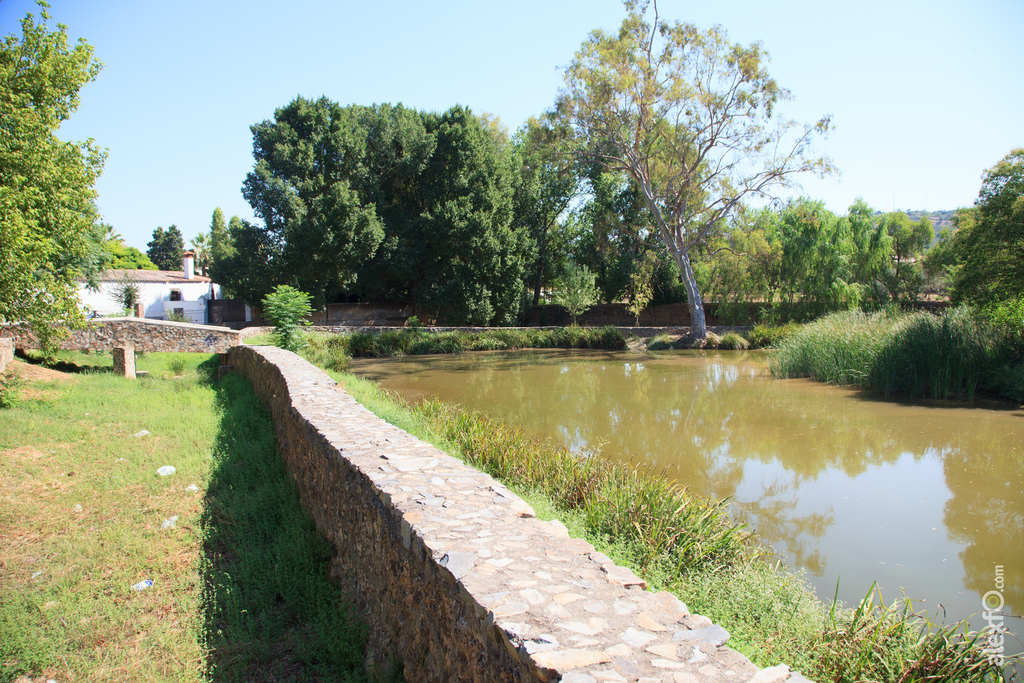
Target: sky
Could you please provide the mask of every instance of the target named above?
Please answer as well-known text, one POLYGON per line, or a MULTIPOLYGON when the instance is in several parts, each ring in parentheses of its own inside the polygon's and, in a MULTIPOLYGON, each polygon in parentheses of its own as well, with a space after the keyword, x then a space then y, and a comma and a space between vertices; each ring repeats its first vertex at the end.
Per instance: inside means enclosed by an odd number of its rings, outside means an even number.
MULTIPOLYGON (((253 167, 251 128, 300 95, 351 104, 399 103, 422 110, 443 111, 457 104, 498 116, 511 132, 552 106, 562 82, 562 71, 592 29, 616 30, 626 12, 620 0, 518 0, 509 3, 454 0, 372 2, 344 0, 178 0, 170 3, 129 0, 50 0, 51 27, 65 23, 72 39, 86 38, 105 67, 83 91, 80 109, 60 128, 65 140, 93 139, 109 153, 97 187, 100 213, 130 244, 144 251, 155 227, 176 224, 187 240, 208 230, 214 208, 252 220, 252 211, 240 193, 246 175, 253 167)), ((771 56, 769 73, 794 96, 782 113, 806 124, 831 114, 834 129, 818 148, 832 159, 841 174, 822 180, 806 177, 799 193, 824 201, 830 209, 843 213, 858 196, 878 210, 944 210, 973 205, 985 171, 1015 148, 1024 147, 1024 76, 1020 70, 1024 15, 1023 0, 860 0, 856 2, 716 0, 660 0, 660 15, 706 28, 719 23, 736 43, 762 42, 771 56)), ((0 35, 20 34, 19 20, 36 8, 33 0, 0 0, 0 35)))

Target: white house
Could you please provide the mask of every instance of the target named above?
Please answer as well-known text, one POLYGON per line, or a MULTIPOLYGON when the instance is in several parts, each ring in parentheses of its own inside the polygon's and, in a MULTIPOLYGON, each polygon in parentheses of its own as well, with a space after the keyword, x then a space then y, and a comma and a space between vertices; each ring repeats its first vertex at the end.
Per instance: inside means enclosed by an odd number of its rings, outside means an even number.
POLYGON ((101 276, 96 290, 90 289, 85 282, 80 282, 78 288, 79 296, 86 315, 115 315, 123 310, 122 303, 116 298, 116 291, 126 277, 138 283, 144 318, 165 319, 174 311, 186 316, 194 323, 207 324, 207 302, 212 299, 220 298, 220 288, 209 277, 198 275, 194 272, 194 253, 183 252, 183 271, 117 270, 109 270, 101 276))

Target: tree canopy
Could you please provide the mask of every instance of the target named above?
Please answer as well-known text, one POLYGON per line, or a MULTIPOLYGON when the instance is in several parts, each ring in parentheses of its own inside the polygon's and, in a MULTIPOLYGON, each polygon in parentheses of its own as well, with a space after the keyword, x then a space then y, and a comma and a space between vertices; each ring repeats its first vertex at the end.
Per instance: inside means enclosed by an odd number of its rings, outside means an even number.
POLYGON ((84 39, 69 47, 66 27, 60 24, 51 32, 45 5, 41 5, 38 22, 31 13, 21 21, 21 35, 4 36, 0 53, 0 321, 28 321, 49 347, 60 333, 56 323, 84 324, 77 294, 77 281, 82 278, 94 280, 104 261, 104 231, 96 220, 94 184, 102 169, 105 155, 92 141, 66 143, 57 137, 58 128, 78 108, 81 88, 96 78, 102 64, 93 57, 93 49, 84 39))
POLYGON ((996 303, 1024 297, 1024 149, 1015 149, 985 173, 974 211, 964 216, 955 239, 958 263, 953 280, 953 299, 984 304, 996 303))
POLYGON ((758 42, 747 47, 729 42, 721 26, 703 32, 691 24, 665 22, 659 18, 656 1, 626 0, 628 14, 617 34, 593 31, 565 71, 565 86, 555 107, 576 132, 575 154, 627 174, 639 189, 653 217, 661 241, 678 268, 686 288, 695 337, 706 335, 702 299, 691 265, 690 252, 708 238, 748 197, 767 196, 773 188, 792 185, 795 175, 805 172, 829 172, 829 160, 813 155, 810 142, 829 128, 828 116, 809 126, 778 117, 775 107, 790 96, 766 71, 767 54, 758 42))
POLYGON ((318 307, 349 294, 380 301, 410 301, 448 322, 509 324, 517 319, 521 305, 528 239, 512 226, 512 167, 501 137, 468 110, 457 106, 441 114, 420 112, 397 105, 341 106, 325 98, 313 101, 301 97, 275 112, 275 118, 253 126, 255 166, 242 191, 264 224, 229 229, 235 255, 214 261, 213 269, 222 285, 251 301, 260 301, 276 284, 286 284, 311 293, 318 307))
POLYGON ((162 271, 179 271, 182 267, 182 260, 184 249, 184 239, 176 225, 171 224, 166 230, 162 227, 157 227, 152 234, 152 239, 147 245, 147 254, 151 261, 162 271))

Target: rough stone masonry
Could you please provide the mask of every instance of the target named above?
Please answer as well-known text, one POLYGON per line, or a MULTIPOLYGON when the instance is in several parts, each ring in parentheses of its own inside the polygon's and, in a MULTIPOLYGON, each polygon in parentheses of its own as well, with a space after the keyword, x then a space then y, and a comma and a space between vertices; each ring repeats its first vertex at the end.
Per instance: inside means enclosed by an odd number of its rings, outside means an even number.
POLYGON ((368 664, 385 668, 392 656, 402 662, 406 681, 563 681, 567 683, 727 681, 757 683, 807 680, 784 665, 760 670, 745 657, 725 646, 729 634, 705 617, 688 613, 688 608, 670 593, 646 591, 645 582, 582 540, 570 537, 563 524, 536 519, 528 504, 494 479, 374 416, 321 371, 294 354, 277 348, 238 346, 230 350, 229 363, 247 377, 272 414, 281 454, 296 481, 303 503, 336 549, 331 575, 350 588, 369 630, 368 664))

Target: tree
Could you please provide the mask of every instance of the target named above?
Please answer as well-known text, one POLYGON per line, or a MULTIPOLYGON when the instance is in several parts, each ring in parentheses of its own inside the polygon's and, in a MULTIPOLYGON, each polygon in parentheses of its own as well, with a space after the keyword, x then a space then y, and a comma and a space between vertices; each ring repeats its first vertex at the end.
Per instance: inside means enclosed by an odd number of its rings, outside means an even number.
POLYGON ((986 305, 1014 300, 1024 295, 1024 149, 1015 149, 985 173, 973 214, 958 231, 959 265, 953 280, 953 299, 986 305))
POLYGON ((830 126, 827 116, 809 127, 776 116, 775 107, 791 96, 766 73, 767 54, 758 42, 748 47, 730 43, 720 26, 702 32, 693 25, 660 21, 655 1, 653 22, 644 20, 650 4, 647 0, 626 0, 628 14, 616 36, 594 30, 565 71, 565 86, 555 107, 578 134, 574 154, 627 174, 640 190, 656 224, 662 243, 676 264, 686 288, 694 337, 707 336, 702 300, 689 255, 747 198, 768 196, 773 187, 791 186, 795 175, 804 172, 829 172, 829 161, 812 156, 809 143, 830 126))
POLYGON ((880 223, 890 237, 891 250, 890 263, 883 276, 882 280, 892 301, 911 301, 916 299, 926 283, 920 258, 924 251, 931 243, 934 237, 934 232, 930 218, 924 217, 915 222, 904 212, 895 212, 884 215, 880 223))
POLYGON ((105 247, 109 257, 108 268, 116 270, 158 270, 157 266, 143 253, 136 248, 124 245, 122 241, 118 240, 107 240, 105 247))
POLYGON ((275 327, 273 335, 277 345, 290 351, 297 351, 300 345, 298 334, 300 328, 311 324, 306 318, 312 311, 310 304, 310 296, 287 285, 279 285, 268 295, 262 301, 263 314, 275 327))
POLYGON ((559 131, 549 122, 531 118, 516 135, 513 145, 519 167, 514 190, 513 226, 532 236, 536 250, 532 266, 533 290, 533 306, 538 305, 545 274, 551 267, 550 240, 552 229, 579 193, 579 179, 574 169, 558 151, 564 131, 559 131))
POLYGON ((582 314, 597 301, 598 292, 594 274, 585 266, 579 266, 573 262, 567 266, 562 278, 556 284, 554 303, 563 306, 572 317, 572 325, 576 327, 578 316, 582 314))
POLYGON ((93 48, 83 39, 71 48, 67 40, 67 27, 59 23, 52 33, 46 23, 49 19, 45 3, 40 3, 39 22, 30 13, 21 21, 21 36, 4 36, 0 50, 0 321, 27 321, 50 350, 64 332, 61 322, 70 327, 84 324, 77 294, 77 282, 82 277, 94 283, 104 258, 104 231, 96 219, 94 183, 102 170, 105 154, 91 142, 65 142, 57 138, 57 131, 78 107, 80 89, 97 77, 102 65, 93 56, 93 48))
MULTIPOLYGON (((214 211, 212 216, 209 235, 210 241, 209 247, 211 268, 213 263, 225 259, 231 254, 232 248, 231 240, 229 231, 225 224, 223 213, 218 206, 214 211)), ((232 216, 232 222, 240 220, 237 216, 232 216)))
POLYGON ((181 269, 184 249, 184 242, 181 231, 172 223, 166 230, 162 227, 156 228, 152 234, 152 239, 147 245, 147 254, 152 262, 162 271, 176 271, 181 269))
POLYGON ((358 270, 376 251, 383 237, 383 229, 373 206, 364 203, 358 184, 366 141, 353 120, 355 112, 323 97, 316 101, 300 97, 276 111, 274 118, 252 126, 255 167, 246 177, 242 194, 264 222, 269 241, 280 250, 275 268, 280 271, 280 280, 292 282, 304 291, 312 292, 318 306, 324 306, 333 295, 356 282, 358 270))
POLYGON ((200 232, 191 241, 192 250, 195 257, 195 262, 201 274, 204 276, 208 275, 211 259, 210 241, 205 233, 200 232))
POLYGON ((646 252, 639 266, 630 276, 630 301, 626 308, 635 318, 635 324, 639 327, 639 316, 653 298, 653 279, 657 258, 653 252, 646 252))
POLYGON ((112 290, 110 295, 112 300, 126 310, 130 316, 134 316, 134 307, 141 299, 141 287, 135 275, 130 271, 122 271, 118 275, 114 282, 112 290))

